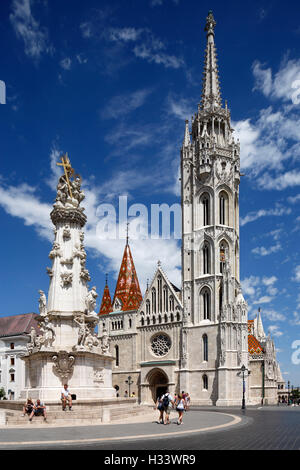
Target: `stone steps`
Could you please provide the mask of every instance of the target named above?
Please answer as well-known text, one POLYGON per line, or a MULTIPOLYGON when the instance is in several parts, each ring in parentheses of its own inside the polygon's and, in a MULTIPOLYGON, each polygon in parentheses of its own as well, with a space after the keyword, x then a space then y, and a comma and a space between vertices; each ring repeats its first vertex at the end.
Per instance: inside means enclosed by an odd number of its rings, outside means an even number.
MULTIPOLYGON (((23 427, 46 424, 51 425, 56 425, 60 426, 64 425, 79 425, 100 424, 102 423, 102 419, 101 415, 102 411, 100 408, 80 410, 73 407, 72 411, 52 410, 47 411, 47 423, 44 422, 43 416, 34 416, 30 423, 29 418, 27 414, 24 418, 19 411, 11 411, 7 410, 6 415, 6 426, 11 427, 23 427)), ((147 413, 148 409, 140 406, 135 406, 129 407, 123 407, 109 408, 110 414, 110 422, 119 421, 142 416, 147 413)))

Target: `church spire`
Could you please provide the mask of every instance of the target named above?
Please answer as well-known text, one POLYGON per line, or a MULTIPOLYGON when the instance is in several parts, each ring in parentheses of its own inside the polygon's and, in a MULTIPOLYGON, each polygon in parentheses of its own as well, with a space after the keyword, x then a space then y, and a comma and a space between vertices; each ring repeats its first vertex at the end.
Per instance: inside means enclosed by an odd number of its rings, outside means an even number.
POLYGON ((185 122, 185 131, 183 143, 183 147, 187 147, 189 146, 191 142, 190 137, 189 126, 189 122, 187 119, 185 122))
POLYGON ((137 275, 134 264, 133 259, 127 237, 121 265, 120 269, 117 283, 114 296, 113 305, 113 309, 118 309, 124 311, 134 310, 138 308, 142 300, 142 296, 137 275))
POLYGON ((214 19, 212 11, 209 11, 208 15, 206 19, 205 31, 207 31, 207 45, 206 49, 204 70, 203 77, 202 99, 201 104, 202 109, 218 108, 222 106, 221 101, 219 78, 217 62, 217 57, 216 50, 214 42, 214 37, 215 35, 214 30, 216 25, 216 21, 214 19))
POLYGON ((106 280, 100 309, 99 314, 100 315, 108 314, 113 311, 110 293, 108 285, 107 274, 106 275, 106 280))

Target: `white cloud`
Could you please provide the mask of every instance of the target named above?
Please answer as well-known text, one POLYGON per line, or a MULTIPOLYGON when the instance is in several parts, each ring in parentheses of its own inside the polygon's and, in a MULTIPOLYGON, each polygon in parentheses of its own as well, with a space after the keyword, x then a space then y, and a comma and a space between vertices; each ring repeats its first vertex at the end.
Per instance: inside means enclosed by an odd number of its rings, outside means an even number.
POLYGON ((49 215, 51 210, 51 205, 41 202, 36 193, 36 188, 30 186, 26 184, 22 184, 16 187, 12 186, 6 187, 0 185, 0 206, 10 215, 22 219, 26 226, 33 226, 39 235, 50 240, 52 238, 51 227, 51 223, 49 215))
POLYGON ((126 94, 118 95, 112 98, 107 105, 101 112, 101 118, 106 119, 112 118, 117 119, 128 114, 133 111, 144 105, 145 102, 151 91, 150 89, 143 89, 141 90, 137 90, 131 93, 126 94))
POLYGON ((288 202, 290 202, 292 204, 296 204, 294 203, 300 202, 300 194, 295 195, 297 196, 292 196, 287 198, 288 202))
POLYGON ((280 216, 287 215, 291 213, 291 209, 278 205, 274 208, 268 209, 260 209, 257 211, 253 211, 249 213, 245 216, 240 218, 240 225, 243 226, 258 219, 262 217, 269 216, 280 216))
POLYGON ((286 316, 281 313, 279 313, 274 310, 270 310, 266 309, 267 310, 263 310, 263 316, 267 318, 268 320, 273 321, 286 321, 286 316))
POLYGON ((254 88, 261 91, 265 96, 283 100, 292 103, 292 96, 294 92, 292 85, 294 81, 300 78, 300 59, 289 59, 288 61, 286 57, 282 62, 278 71, 273 77, 272 71, 270 68, 266 68, 257 60, 253 65, 253 73, 256 81, 254 88))
POLYGON ((272 276, 270 277, 264 276, 262 280, 263 284, 267 286, 273 285, 278 279, 276 276, 272 276))
POLYGON ((272 297, 268 296, 263 296, 258 299, 259 300, 253 301, 253 304, 261 304, 270 303, 273 299, 272 297))
POLYGON ((122 41, 126 42, 135 41, 139 38, 144 31, 144 29, 138 29, 131 27, 127 27, 125 28, 113 28, 109 29, 109 39, 112 41, 122 41))
POLYGON ((256 254, 260 256, 266 256, 270 254, 274 253, 282 249, 281 245, 278 242, 277 244, 266 248, 263 246, 257 247, 251 250, 253 254, 256 254))
POLYGON ((294 277, 291 279, 296 282, 300 282, 300 265, 298 265, 294 270, 294 277))
POLYGON ((60 66, 65 70, 70 70, 71 68, 72 62, 71 58, 67 57, 63 59, 60 62, 60 66))
POLYGON ((272 336, 277 337, 279 337, 283 335, 283 332, 278 329, 280 328, 276 325, 270 325, 268 329, 268 330, 272 336))
POLYGON ((261 176, 258 180, 258 182, 263 189, 275 190, 273 189, 280 190, 284 190, 289 187, 300 186, 300 171, 293 169, 295 170, 288 171, 279 175, 274 177, 269 174, 265 174, 261 176))
POLYGON ((42 54, 42 53, 52 51, 48 43, 48 33, 46 28, 40 26, 39 22, 34 18, 31 11, 32 1, 30 0, 13 0, 12 5, 12 12, 10 15, 10 21, 18 38, 22 39, 24 43, 26 55, 35 60, 39 60, 42 54))

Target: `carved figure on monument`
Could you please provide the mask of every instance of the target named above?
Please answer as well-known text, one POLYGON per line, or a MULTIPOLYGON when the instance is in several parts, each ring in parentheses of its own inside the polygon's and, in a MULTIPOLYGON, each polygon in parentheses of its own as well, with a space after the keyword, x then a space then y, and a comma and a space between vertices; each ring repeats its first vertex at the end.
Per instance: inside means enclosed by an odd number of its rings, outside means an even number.
POLYGON ((40 331, 41 329, 43 339, 42 342, 40 340, 40 344, 44 344, 46 346, 44 347, 52 346, 52 344, 55 338, 55 332, 53 328, 53 326, 48 317, 45 317, 41 323, 40 321, 40 331))
POLYGON ((85 300, 86 308, 86 313, 89 315, 97 316, 96 311, 95 313, 96 304, 96 300, 98 296, 98 295, 96 291, 96 287, 94 285, 91 290, 88 293, 85 300))
POLYGON ((106 329, 104 327, 103 332, 103 334, 101 338, 101 345, 102 353, 105 354, 109 354, 109 351, 110 339, 106 329))
POLYGON ((89 334, 89 330, 85 323, 84 317, 83 316, 79 316, 74 318, 74 322, 79 326, 78 333, 78 337, 77 346, 84 348, 85 341, 88 334, 89 334))
POLYGON ((45 293, 41 290, 39 290, 40 297, 39 300, 39 311, 40 315, 45 316, 47 313, 47 302, 45 293))

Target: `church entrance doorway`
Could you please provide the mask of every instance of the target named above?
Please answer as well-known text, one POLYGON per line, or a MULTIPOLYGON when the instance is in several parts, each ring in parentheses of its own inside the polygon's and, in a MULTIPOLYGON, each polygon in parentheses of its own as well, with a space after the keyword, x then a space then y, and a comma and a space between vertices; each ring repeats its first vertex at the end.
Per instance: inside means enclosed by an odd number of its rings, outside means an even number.
POLYGON ((157 368, 150 370, 146 377, 147 381, 148 381, 153 401, 156 402, 158 397, 159 397, 164 393, 165 393, 168 387, 169 380, 168 377, 164 371, 158 368, 157 368))

